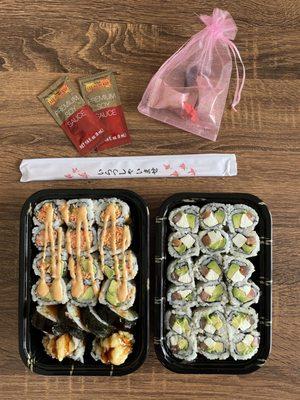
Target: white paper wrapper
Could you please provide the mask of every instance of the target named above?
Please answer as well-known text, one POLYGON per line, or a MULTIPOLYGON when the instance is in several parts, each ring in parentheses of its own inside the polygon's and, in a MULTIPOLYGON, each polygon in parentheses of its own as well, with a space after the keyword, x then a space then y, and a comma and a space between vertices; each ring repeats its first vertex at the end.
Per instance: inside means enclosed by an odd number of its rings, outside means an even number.
POLYGON ((103 179, 122 178, 145 178, 168 177, 186 177, 209 176, 233 176, 237 175, 237 171, 236 158, 234 154, 195 154, 193 155, 172 155, 150 156, 114 157, 96 158, 58 158, 26 159, 21 162, 20 167, 21 175, 21 182, 51 180, 103 179))

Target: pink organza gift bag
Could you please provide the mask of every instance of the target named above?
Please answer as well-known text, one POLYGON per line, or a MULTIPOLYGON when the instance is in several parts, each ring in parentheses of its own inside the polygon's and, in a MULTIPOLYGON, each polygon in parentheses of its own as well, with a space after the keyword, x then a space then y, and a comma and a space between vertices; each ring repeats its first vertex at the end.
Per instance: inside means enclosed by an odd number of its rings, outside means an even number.
POLYGON ((215 141, 217 137, 227 96, 232 69, 232 54, 234 59, 237 75, 237 84, 232 106, 233 110, 239 102, 245 79, 245 69, 238 50, 233 42, 237 32, 236 24, 228 12, 215 8, 212 16, 200 16, 206 27, 195 35, 164 63, 149 83, 138 108, 141 113, 202 137, 215 141), (243 67, 243 76, 240 80, 236 57, 237 55, 243 67))

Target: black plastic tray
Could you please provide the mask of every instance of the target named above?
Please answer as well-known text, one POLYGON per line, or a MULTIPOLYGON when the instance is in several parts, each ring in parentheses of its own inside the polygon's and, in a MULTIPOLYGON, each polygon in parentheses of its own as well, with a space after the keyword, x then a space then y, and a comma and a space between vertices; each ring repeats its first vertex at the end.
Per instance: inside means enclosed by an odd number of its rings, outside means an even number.
POLYGON ((272 284, 272 238, 271 215, 264 202, 252 195, 240 193, 178 193, 167 199, 162 205, 156 220, 157 227, 156 234, 156 253, 155 262, 156 266, 155 277, 155 336, 154 340, 157 357, 164 366, 173 372, 197 374, 205 373, 222 374, 243 374, 253 372, 264 364, 270 352, 271 346, 271 322, 272 296, 271 292, 272 284), (201 206, 210 202, 218 202, 232 204, 243 203, 252 207, 256 210, 260 218, 260 222, 255 229, 261 239, 261 248, 258 256, 250 258, 256 270, 252 277, 253 281, 260 287, 261 296, 258 304, 253 306, 258 312, 259 316, 258 330, 261 335, 260 347, 254 357, 249 360, 234 361, 231 357, 226 360, 208 360, 199 355, 196 360, 191 362, 182 361, 174 357, 167 348, 165 338, 164 317, 167 306, 166 297, 166 268, 170 260, 167 250, 167 237, 171 230, 168 224, 168 213, 175 208, 187 204, 195 204, 201 206))
POLYGON ((50 189, 37 192, 29 197, 22 208, 20 228, 20 241, 19 304, 19 351, 24 364, 37 373, 47 375, 123 375, 131 373, 140 367, 145 360, 148 351, 149 307, 149 210, 143 199, 133 192, 127 190, 113 189, 106 190, 96 189, 66 189, 60 190, 50 189), (123 365, 119 366, 104 365, 100 361, 96 362, 90 355, 91 345, 91 340, 88 340, 84 364, 68 359, 59 362, 46 355, 41 344, 42 334, 31 325, 30 319, 35 306, 31 299, 30 293, 32 285, 37 279, 33 272, 31 265, 33 258, 37 252, 31 241, 31 233, 33 224, 31 216, 31 212, 36 203, 49 199, 61 199, 84 198, 98 199, 105 197, 117 197, 129 204, 131 211, 133 235, 132 248, 138 258, 139 272, 135 279, 137 290, 135 308, 140 316, 134 331, 135 343, 133 351, 123 365))

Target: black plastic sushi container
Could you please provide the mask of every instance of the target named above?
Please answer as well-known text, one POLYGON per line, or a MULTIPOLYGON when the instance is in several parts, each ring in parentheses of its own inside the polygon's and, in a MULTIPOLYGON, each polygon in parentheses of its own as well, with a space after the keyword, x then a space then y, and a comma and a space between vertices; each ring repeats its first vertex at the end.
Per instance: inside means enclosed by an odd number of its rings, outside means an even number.
POLYGON ((149 307, 149 213, 148 208, 144 201, 135 193, 127 190, 113 189, 108 190, 94 189, 72 189, 60 190, 50 189, 37 192, 28 198, 23 207, 21 215, 20 231, 19 298, 19 351, 24 364, 37 373, 47 375, 99 375, 116 376, 132 373, 142 365, 146 358, 148 349, 149 307), (136 255, 139 267, 139 271, 135 279, 136 287, 136 299, 134 307, 138 313, 139 317, 133 331, 135 342, 132 353, 128 357, 124 364, 117 366, 103 364, 99 361, 95 361, 90 355, 92 338, 88 338, 84 360, 84 364, 67 358, 60 362, 47 356, 42 345, 42 333, 32 326, 31 321, 35 306, 31 298, 31 288, 36 279, 32 269, 32 262, 37 252, 31 241, 33 224, 32 217, 32 211, 36 204, 44 200, 59 199, 78 199, 83 198, 100 199, 106 197, 116 197, 126 202, 131 209, 132 249, 136 255))
POLYGON ((156 220, 157 227, 156 232, 155 283, 155 308, 154 312, 155 318, 155 348, 157 356, 162 364, 172 372, 198 374, 206 373, 219 374, 243 374, 255 371, 265 363, 271 348, 271 342, 272 272, 272 239, 271 216, 264 202, 252 195, 239 193, 179 193, 168 198, 162 205, 156 220), (255 229, 260 238, 260 251, 256 257, 250 259, 256 268, 252 277, 253 281, 259 286, 261 294, 258 304, 254 305, 259 317, 258 330, 261 336, 258 352, 251 359, 234 361, 231 357, 225 360, 209 360, 200 355, 193 361, 186 361, 175 358, 171 353, 166 344, 166 330, 164 324, 164 316, 167 309, 166 293, 168 284, 166 277, 167 266, 171 259, 167 250, 167 239, 171 231, 168 221, 168 215, 173 209, 186 205, 196 205, 201 207, 210 202, 232 204, 246 204, 258 212, 259 222, 255 229))

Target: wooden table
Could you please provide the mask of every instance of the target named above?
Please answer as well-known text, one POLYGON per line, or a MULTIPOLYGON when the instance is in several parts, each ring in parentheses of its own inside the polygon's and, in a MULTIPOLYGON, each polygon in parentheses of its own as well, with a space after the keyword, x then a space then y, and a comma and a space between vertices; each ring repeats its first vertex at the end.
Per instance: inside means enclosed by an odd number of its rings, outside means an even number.
MULTIPOLYGON (((0 399, 58 399, 166 399, 174 400, 207 398, 220 399, 299 399, 299 311, 299 182, 300 148, 297 115, 298 70, 295 57, 300 36, 296 29, 297 1, 208 1, 202 4, 198 1, 92 1, 7 1, 1 1, 0 82, 1 116, 0 198, 1 310, 0 333, 0 399), (161 366, 154 353, 152 341, 148 359, 138 372, 121 378, 53 378, 34 375, 26 369, 19 358, 17 340, 18 254, 19 215, 22 204, 30 194, 40 189, 66 186, 80 188, 128 188, 141 194, 150 205, 152 222, 161 200, 178 191, 207 191, 250 192, 262 198, 269 206, 273 215, 274 235, 273 344, 272 354, 264 367, 249 376, 189 376, 173 374, 161 366), (117 80, 132 138, 132 145, 104 152, 101 156, 221 152, 237 153, 238 176, 230 178, 164 179, 138 180, 20 183, 19 164, 23 158, 77 156, 76 152, 64 134, 37 100, 36 95, 62 74, 67 73, 72 79, 105 68, 112 68, 117 74, 117 80), (239 28, 236 42, 246 66, 247 78, 238 114, 226 107, 218 141, 213 143, 142 116, 137 111, 137 105, 150 78, 164 61, 183 43, 202 26, 197 20, 195 13, 211 13, 213 7, 218 5, 230 11, 239 28)), ((232 99, 235 77, 228 97, 232 99)))

